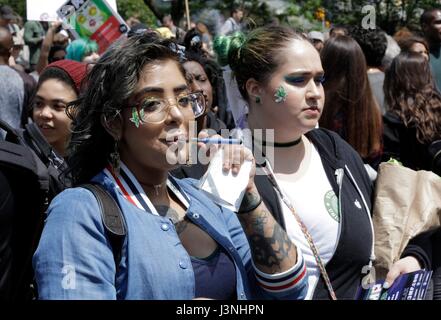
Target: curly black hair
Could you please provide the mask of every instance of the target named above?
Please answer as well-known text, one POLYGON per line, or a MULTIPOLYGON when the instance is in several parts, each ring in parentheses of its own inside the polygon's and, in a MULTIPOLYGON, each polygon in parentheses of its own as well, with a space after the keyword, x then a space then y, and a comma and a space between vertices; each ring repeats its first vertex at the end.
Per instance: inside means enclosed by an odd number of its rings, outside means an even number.
POLYGON ((366 58, 367 65, 370 67, 381 67, 383 58, 385 54, 387 47, 387 39, 384 32, 379 29, 365 29, 359 26, 355 26, 349 29, 350 36, 356 40, 362 49, 364 54, 366 58))
POLYGON ((191 28, 193 29, 188 30, 184 38, 183 43, 187 51, 193 51, 202 53, 202 34, 195 28, 191 28))
POLYGON ((200 64, 203 68, 213 88, 213 106, 218 106, 218 101, 217 96, 219 92, 216 88, 222 87, 220 90, 223 90, 223 80, 222 75, 222 71, 216 61, 205 56, 204 57, 204 52, 195 50, 186 50, 185 55, 186 61, 194 61, 200 64))

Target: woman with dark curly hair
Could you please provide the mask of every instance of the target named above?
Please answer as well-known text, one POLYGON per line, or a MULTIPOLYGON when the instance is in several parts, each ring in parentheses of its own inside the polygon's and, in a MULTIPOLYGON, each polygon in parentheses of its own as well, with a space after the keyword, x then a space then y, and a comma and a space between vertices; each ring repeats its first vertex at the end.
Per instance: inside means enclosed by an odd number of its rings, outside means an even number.
POLYGON ((385 99, 387 106, 387 112, 384 116, 384 151, 383 158, 386 162, 391 157, 400 161, 406 166, 415 170, 432 170, 432 157, 427 149, 434 140, 441 139, 441 95, 436 89, 428 61, 420 53, 403 52, 394 59, 390 68, 386 71, 384 87, 385 99))
POLYGON ((195 51, 191 49, 185 52, 185 61, 183 62, 183 66, 190 81, 196 90, 202 90, 205 96, 207 105, 205 112, 206 117, 202 118, 198 118, 198 128, 199 130, 207 128, 213 129, 219 133, 222 128, 234 129, 234 121, 231 114, 227 109, 227 102, 225 96, 225 85, 222 75, 222 71, 218 63, 210 58, 204 56, 202 51, 197 50, 195 51))
POLYGON ((369 164, 375 169, 381 160, 381 141, 382 129, 381 112, 372 92, 368 78, 366 61, 362 50, 355 40, 347 36, 338 36, 328 39, 321 53, 321 57, 326 77, 324 85, 326 99, 324 109, 319 123, 321 127, 335 131, 353 147, 360 155, 365 163, 369 164))
MULTIPOLYGON (((183 69, 179 62, 176 43, 150 36, 134 35, 111 46, 92 69, 87 79, 88 90, 73 109, 75 114, 69 161, 75 188, 67 189, 56 197, 49 207, 45 227, 33 261, 40 299, 191 299, 198 297, 217 299, 285 298, 298 299, 304 297, 307 288, 305 266, 301 254, 268 212, 254 184, 254 171, 252 169, 238 215, 215 204, 198 188, 197 181, 190 179, 178 180, 169 175, 169 171, 188 159, 190 122, 203 111, 205 104, 203 95, 199 92, 192 92, 186 81, 183 69), (93 194, 82 185, 92 182, 115 199, 121 211, 126 232, 117 255, 101 215, 99 204, 93 194)), ((225 149, 235 158, 227 158, 223 165, 224 172, 238 173, 244 158, 253 162, 252 154, 243 147, 225 149)))
MULTIPOLYGON (((208 58, 204 57, 200 51, 185 51, 185 60, 182 64, 186 72, 186 75, 192 90, 202 92, 205 98, 206 105, 205 112, 195 119, 198 133, 204 129, 209 135, 218 134, 222 134, 223 130, 234 128, 234 121, 230 112, 227 111, 224 103, 221 108, 218 103, 221 99, 224 88, 224 83, 220 69, 216 62, 208 58), (226 122, 222 121, 224 118, 226 122)), ((171 172, 176 178, 189 178, 200 179, 205 173, 209 164, 203 164, 198 162, 190 166, 181 166, 171 172)))

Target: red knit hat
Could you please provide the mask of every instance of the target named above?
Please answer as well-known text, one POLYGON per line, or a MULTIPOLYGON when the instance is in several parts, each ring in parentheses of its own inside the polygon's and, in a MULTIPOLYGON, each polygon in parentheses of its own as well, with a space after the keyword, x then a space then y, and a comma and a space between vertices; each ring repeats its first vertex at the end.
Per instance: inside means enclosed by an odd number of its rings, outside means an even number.
POLYGON ((80 92, 81 84, 83 80, 87 74, 87 66, 86 64, 71 60, 65 59, 63 60, 59 60, 48 65, 45 69, 49 68, 54 67, 61 69, 67 73, 73 81, 76 87, 78 92, 80 92))

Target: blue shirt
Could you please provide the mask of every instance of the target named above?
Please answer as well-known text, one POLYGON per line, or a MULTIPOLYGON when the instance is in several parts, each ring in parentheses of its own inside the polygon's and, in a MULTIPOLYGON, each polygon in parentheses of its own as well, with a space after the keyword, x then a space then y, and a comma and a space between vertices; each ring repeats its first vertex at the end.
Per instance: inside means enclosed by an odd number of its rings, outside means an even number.
MULTIPOLYGON (((195 295, 195 279, 190 257, 180 241, 173 224, 168 218, 152 214, 139 209, 128 201, 114 182, 102 172, 92 180, 101 184, 112 194, 119 204, 125 220, 127 232, 122 250, 122 256, 117 275, 111 246, 105 232, 97 202, 91 192, 83 188, 74 188, 65 190, 54 199, 48 210, 48 215, 39 245, 33 259, 36 280, 40 299, 193 299, 195 295)), ((267 298, 301 299, 305 296, 307 288, 306 276, 296 282, 295 286, 281 292, 270 292, 257 285, 248 242, 241 226, 235 214, 216 205, 194 186, 194 179, 176 180, 180 189, 186 194, 190 201, 186 217, 210 235, 230 256, 234 262, 236 271, 236 291, 238 299, 267 298)))

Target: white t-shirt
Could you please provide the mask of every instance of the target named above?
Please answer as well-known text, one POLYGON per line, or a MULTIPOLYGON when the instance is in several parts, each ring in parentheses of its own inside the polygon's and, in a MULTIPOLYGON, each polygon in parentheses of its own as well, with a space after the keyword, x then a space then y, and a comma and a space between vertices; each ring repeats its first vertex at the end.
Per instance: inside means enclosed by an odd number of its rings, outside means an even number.
MULTIPOLYGON (((312 237, 324 265, 331 259, 336 248, 340 219, 338 207, 338 200, 326 175, 320 156, 312 143, 310 149, 311 149, 309 165, 303 171, 294 181, 286 181, 280 176, 275 175, 279 186, 291 202, 298 215, 305 225, 312 237)), ((309 287, 307 295, 305 299, 312 299, 316 284, 320 276, 320 272, 314 256, 306 239, 290 209, 281 201, 286 228, 288 235, 301 250, 307 266, 309 287)))

